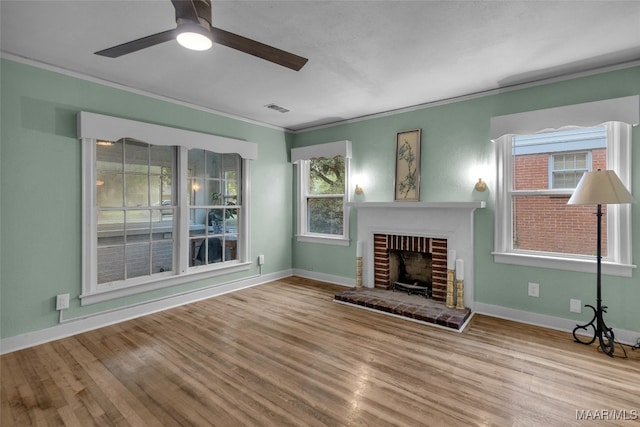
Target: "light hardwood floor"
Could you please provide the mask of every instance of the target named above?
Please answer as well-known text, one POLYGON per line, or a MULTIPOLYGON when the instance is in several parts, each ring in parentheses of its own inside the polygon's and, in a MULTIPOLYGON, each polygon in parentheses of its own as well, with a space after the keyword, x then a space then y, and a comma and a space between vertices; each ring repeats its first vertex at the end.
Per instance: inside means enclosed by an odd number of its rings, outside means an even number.
MULTIPOLYGON (((1 426, 56 425, 81 426, 97 425, 174 426, 180 425, 251 426, 499 426, 636 425, 640 420, 611 420, 622 415, 632 419, 640 408, 640 352, 626 347, 629 359, 611 358, 598 352, 595 346, 576 345, 569 334, 478 315, 462 334, 331 302, 333 294, 342 287, 295 278, 285 279, 1 356, 1 426), (577 415, 602 418, 605 410, 614 413, 605 420, 593 421, 577 420, 577 415)), ((616 356, 624 354, 617 346, 616 356)))

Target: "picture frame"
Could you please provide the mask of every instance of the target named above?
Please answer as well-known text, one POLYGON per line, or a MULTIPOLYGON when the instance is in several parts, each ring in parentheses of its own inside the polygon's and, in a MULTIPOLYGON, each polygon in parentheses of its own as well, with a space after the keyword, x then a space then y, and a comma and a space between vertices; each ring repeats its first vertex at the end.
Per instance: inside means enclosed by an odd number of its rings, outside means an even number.
POLYGON ((395 168, 394 193, 394 201, 420 201, 420 170, 421 148, 421 129, 415 129, 396 133, 395 168))

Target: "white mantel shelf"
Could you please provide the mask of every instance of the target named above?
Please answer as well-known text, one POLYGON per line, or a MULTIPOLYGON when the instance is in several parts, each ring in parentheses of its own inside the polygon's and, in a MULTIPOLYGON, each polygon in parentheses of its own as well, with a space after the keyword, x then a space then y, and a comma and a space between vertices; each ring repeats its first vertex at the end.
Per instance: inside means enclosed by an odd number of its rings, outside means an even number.
POLYGON ((362 208, 389 208, 412 209, 419 208, 426 209, 450 209, 454 208, 469 209, 486 208, 486 201, 474 201, 472 202, 349 202, 348 205, 359 209, 362 208))

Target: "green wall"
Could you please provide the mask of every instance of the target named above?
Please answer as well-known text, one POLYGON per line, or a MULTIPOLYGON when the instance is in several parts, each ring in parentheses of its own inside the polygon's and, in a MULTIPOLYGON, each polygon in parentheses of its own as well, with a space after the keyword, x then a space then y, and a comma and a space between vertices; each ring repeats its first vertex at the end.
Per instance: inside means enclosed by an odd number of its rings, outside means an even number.
MULTIPOLYGON (((53 296, 62 293, 72 294, 71 309, 64 314, 69 318, 141 302, 257 274, 256 264, 249 271, 82 307, 77 298, 81 288, 81 173, 80 144, 76 137, 76 113, 82 110, 252 141, 259 144, 259 159, 253 163, 252 191, 251 258, 265 253, 264 273, 278 273, 294 268, 351 279, 355 278, 355 248, 296 242, 294 238, 295 181, 288 154, 290 147, 347 139, 353 142, 352 173, 364 175, 366 201, 392 201, 395 132, 417 128, 422 128, 422 201, 467 201, 477 199, 471 188, 480 175, 488 183, 487 208, 475 211, 475 297, 478 302, 579 321, 588 320, 589 315, 568 313, 568 298, 577 298, 588 304, 595 300, 595 276, 589 274, 497 264, 493 262, 494 196, 493 144, 489 141, 489 120, 491 116, 640 94, 640 67, 502 93, 290 135, 280 130, 255 125, 3 59, 1 63, 0 216, 0 338, 6 338, 55 326, 58 319, 53 296), (540 299, 525 296, 528 281, 540 282, 540 299)), ((635 309, 640 298, 639 273, 635 270, 632 278, 605 276, 603 298, 609 309, 607 320, 610 327, 640 331, 640 317, 635 309)), ((633 185, 637 200, 640 186, 640 127, 633 132, 633 185)), ((633 207, 634 264, 640 264, 640 208, 633 207)), ((356 233, 355 214, 351 214, 351 234, 356 233)))
POLYGON ((291 266, 290 230, 292 226, 291 195, 292 167, 288 162, 288 135, 280 130, 255 125, 140 95, 3 59, 1 63, 1 202, 0 337, 5 338, 54 326, 59 321, 54 299, 56 294, 67 293, 71 294, 71 308, 65 312, 65 317, 70 318, 178 293, 257 274, 259 268, 254 264, 249 271, 88 306, 80 307, 78 297, 81 290, 81 148, 76 136, 76 113, 81 110, 252 141, 258 144, 258 159, 252 163, 251 202, 257 215, 253 215, 251 222, 251 260, 264 253, 266 261, 262 272, 266 274, 288 270, 291 266))
MULTIPOLYGON (((353 152, 352 167, 354 173, 367 175, 366 201, 392 201, 393 195, 395 132, 418 128, 422 129, 421 201, 469 201, 479 199, 473 192, 473 184, 481 176, 489 185, 489 191, 482 196, 487 202, 487 208, 475 211, 475 278, 475 298, 477 302, 579 321, 590 321, 590 313, 575 314, 569 312, 569 298, 581 299, 584 304, 595 304, 595 275, 548 269, 523 267, 494 263, 492 254, 494 234, 494 196, 490 191, 495 188, 494 147, 489 138, 490 118, 494 116, 611 98, 640 94, 640 67, 627 69, 444 104, 388 116, 348 123, 295 135, 294 147, 347 139, 352 141, 353 152), (527 285, 530 281, 540 283, 540 298, 527 297, 527 285)), ((603 300, 610 309, 606 317, 608 326, 640 332, 640 318, 637 307, 640 297, 640 274, 635 269, 632 278, 603 276, 603 300)), ((293 268, 355 278, 355 248, 293 242, 293 268)), ((640 186, 640 126, 633 129, 633 169, 632 184, 637 200, 640 186)), ((633 210, 633 264, 640 265, 640 207, 634 206, 633 210)), ((355 237, 354 213, 351 214, 351 238, 355 237)))

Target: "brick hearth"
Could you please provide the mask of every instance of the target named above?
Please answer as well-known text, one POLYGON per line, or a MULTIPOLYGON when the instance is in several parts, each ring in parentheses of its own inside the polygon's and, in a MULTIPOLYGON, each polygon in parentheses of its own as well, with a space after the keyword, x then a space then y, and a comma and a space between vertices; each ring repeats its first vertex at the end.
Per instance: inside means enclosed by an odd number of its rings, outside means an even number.
POLYGON ((421 296, 406 294, 378 288, 360 288, 341 291, 334 296, 335 301, 352 305, 359 306, 423 322, 430 323, 454 329, 461 330, 471 313, 468 308, 462 309, 448 308, 443 304, 421 296))

